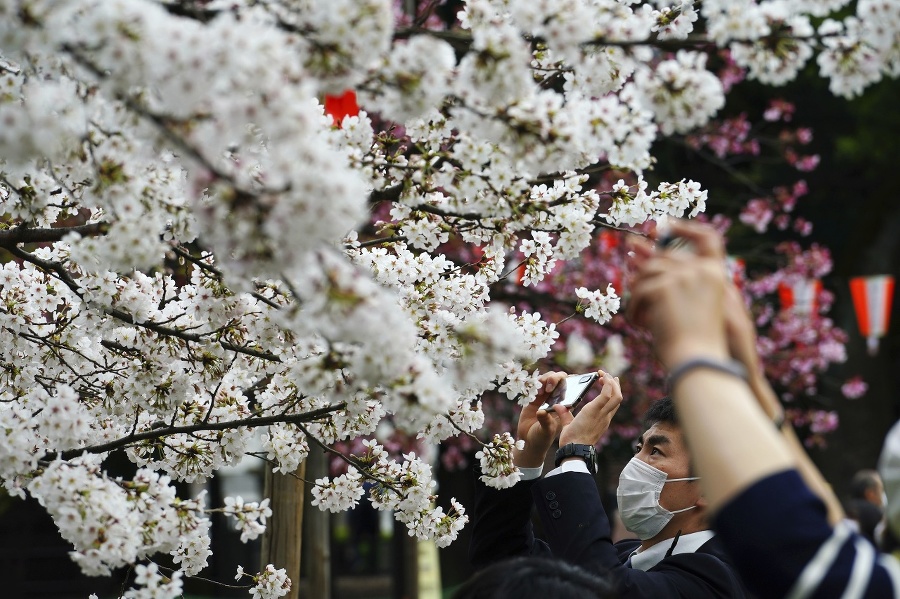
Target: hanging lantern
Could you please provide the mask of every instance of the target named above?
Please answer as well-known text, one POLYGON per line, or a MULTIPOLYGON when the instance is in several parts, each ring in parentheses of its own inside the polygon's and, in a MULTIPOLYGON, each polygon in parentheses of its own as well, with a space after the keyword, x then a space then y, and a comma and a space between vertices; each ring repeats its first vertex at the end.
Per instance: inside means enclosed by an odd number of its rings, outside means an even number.
POLYGON ((894 284, 894 279, 889 274, 865 277, 855 277, 850 280, 850 287, 860 333, 867 339, 867 347, 870 355, 874 355, 878 352, 879 339, 885 335, 889 326, 894 284))
POLYGON ((599 233, 599 242, 601 251, 606 253, 619 246, 619 236, 613 232, 605 229, 599 233))
POLYGON ((359 112, 356 95, 354 90, 347 90, 339 95, 325 95, 324 104, 326 114, 332 116, 335 126, 340 127, 345 116, 357 116, 359 112))
POLYGON ((598 237, 599 247, 602 254, 610 266, 607 274, 609 282, 621 297, 624 290, 624 286, 623 269, 611 265, 617 264, 617 257, 611 254, 619 248, 621 241, 620 235, 616 232, 608 229, 602 229, 598 237))
POLYGON ((525 277, 526 269, 526 265, 525 261, 521 262, 516 269, 515 278, 516 284, 522 285, 525 277))
POLYGON ((783 310, 787 311, 789 310, 799 315, 806 316, 812 314, 816 314, 818 310, 818 297, 822 287, 820 279, 807 279, 799 278, 789 283, 781 282, 778 288, 779 296, 783 310))

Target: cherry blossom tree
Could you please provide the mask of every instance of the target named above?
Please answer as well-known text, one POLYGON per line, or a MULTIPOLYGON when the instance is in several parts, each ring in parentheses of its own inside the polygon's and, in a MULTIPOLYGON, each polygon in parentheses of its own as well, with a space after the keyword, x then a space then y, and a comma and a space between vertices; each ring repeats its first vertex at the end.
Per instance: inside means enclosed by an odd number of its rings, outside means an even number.
MULTIPOLYGON (((522 264, 521 285, 537 289, 552 270, 587 255, 600 229, 612 227, 640 234, 652 221, 701 215, 708 199, 701 181, 653 181, 654 141, 703 129, 725 104, 726 87, 713 70, 723 49, 753 78, 774 86, 789 80, 814 57, 835 94, 852 97, 880 78, 898 74, 900 2, 859 0, 652 2, 605 0, 473 0, 459 4, 458 25, 434 19, 439 1, 398 20, 388 0, 225 1, 77 0, 11 0, 0 4, 0 246, 8 255, 0 271, 0 422, 0 477, 9 494, 35 497, 50 512, 83 572, 94 576, 137 563, 135 584, 124 597, 178 596, 185 577, 201 573, 210 554, 209 515, 216 510, 231 515, 246 541, 261 533, 271 509, 233 497, 208 507, 204 497, 177 497, 173 481, 201 482, 252 452, 280 472, 293 472, 313 446, 329 449, 347 439, 364 439, 341 475, 315 481, 312 493, 320 509, 344 510, 364 499, 363 478, 373 482, 367 499, 405 523, 411 534, 446 546, 467 521, 463 505, 435 509, 431 465, 412 452, 395 459, 371 436, 384 419, 432 444, 481 429, 485 416, 481 396, 491 390, 524 404, 537 394, 535 364, 551 354, 560 331, 538 311, 511 308, 492 292, 522 264), (355 89, 364 112, 335 121, 321 106, 324 96, 355 89), (137 469, 133 477, 113 476, 104 465, 111 452, 124 452, 137 469), (452 243, 468 249, 474 259, 459 262, 441 249, 452 243), (169 553, 179 569, 163 575, 153 558, 169 553)), ((599 324, 616 317, 621 295, 608 279, 586 279, 564 292, 599 324)), ((499 431, 478 454, 487 484, 508 485, 519 479, 510 457, 513 438, 499 431)), ((256 597, 282 597, 291 584, 277 564, 238 574, 256 597)))

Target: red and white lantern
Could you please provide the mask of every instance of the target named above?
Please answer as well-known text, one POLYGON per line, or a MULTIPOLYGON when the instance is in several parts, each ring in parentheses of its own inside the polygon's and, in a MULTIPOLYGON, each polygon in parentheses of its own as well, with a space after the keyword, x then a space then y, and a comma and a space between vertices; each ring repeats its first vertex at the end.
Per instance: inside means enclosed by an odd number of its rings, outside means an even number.
POLYGON ((817 279, 809 279, 799 278, 789 282, 780 283, 778 288, 779 296, 783 311, 791 310, 796 314, 804 316, 817 313, 818 309, 818 297, 822 287, 821 281, 817 279))
POLYGON ((864 277, 855 277, 850 280, 850 287, 860 333, 866 338, 868 350, 871 356, 878 352, 879 339, 885 335, 889 327, 894 285, 894 279, 890 274, 864 277))

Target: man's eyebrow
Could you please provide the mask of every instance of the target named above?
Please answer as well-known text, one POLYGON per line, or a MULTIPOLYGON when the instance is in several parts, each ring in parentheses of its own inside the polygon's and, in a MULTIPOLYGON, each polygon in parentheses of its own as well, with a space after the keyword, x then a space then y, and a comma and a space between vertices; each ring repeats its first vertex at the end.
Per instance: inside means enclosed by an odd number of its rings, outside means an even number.
POLYGON ((670 444, 670 439, 666 435, 660 434, 655 434, 650 436, 645 440, 645 444, 654 446, 665 445, 670 444))

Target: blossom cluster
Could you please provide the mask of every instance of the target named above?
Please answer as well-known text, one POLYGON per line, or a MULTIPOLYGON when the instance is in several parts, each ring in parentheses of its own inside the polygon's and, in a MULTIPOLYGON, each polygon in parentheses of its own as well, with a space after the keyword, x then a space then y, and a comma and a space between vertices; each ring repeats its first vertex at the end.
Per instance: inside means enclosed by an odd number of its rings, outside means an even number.
POLYGON ((700 189, 700 184, 691 180, 681 181, 676 184, 660 183, 657 190, 647 193, 648 182, 639 176, 635 185, 628 185, 621 178, 611 189, 612 205, 603 216, 607 222, 617 226, 621 224, 636 225, 652 220, 660 221, 670 216, 679 217, 693 217, 705 210, 706 206, 707 192, 700 189))
POLYGON ((182 596, 182 588, 181 571, 176 571, 170 579, 160 574, 156 563, 140 564, 135 567, 135 582, 136 588, 129 589, 122 595, 123 599, 159 599, 182 596))
POLYGON ((521 440, 516 441, 509 433, 495 434, 491 442, 487 443, 475 456, 480 461, 481 479, 486 485, 498 488, 508 488, 515 484, 521 477, 521 473, 513 462, 513 449, 523 450, 525 442, 521 440))
POLYGON ((287 577, 285 569, 277 569, 269 563, 264 570, 256 575, 252 575, 245 573, 242 566, 238 566, 235 580, 240 581, 244 576, 248 576, 252 578, 254 585, 250 590, 251 596, 255 599, 276 599, 286 595, 291 589, 292 583, 287 577))
POLYGON ((584 311, 585 317, 590 318, 596 321, 600 324, 605 324, 618 311, 620 304, 620 300, 613 287, 610 283, 604 293, 598 290, 591 291, 583 287, 576 288, 576 296, 582 300, 586 300, 587 306, 584 311))
POLYGON ((269 499, 265 499, 260 502, 250 502, 246 503, 239 497, 225 497, 223 512, 235 519, 235 525, 241 532, 240 538, 242 542, 255 539, 265 531, 266 519, 272 515, 272 510, 268 507, 269 499))

